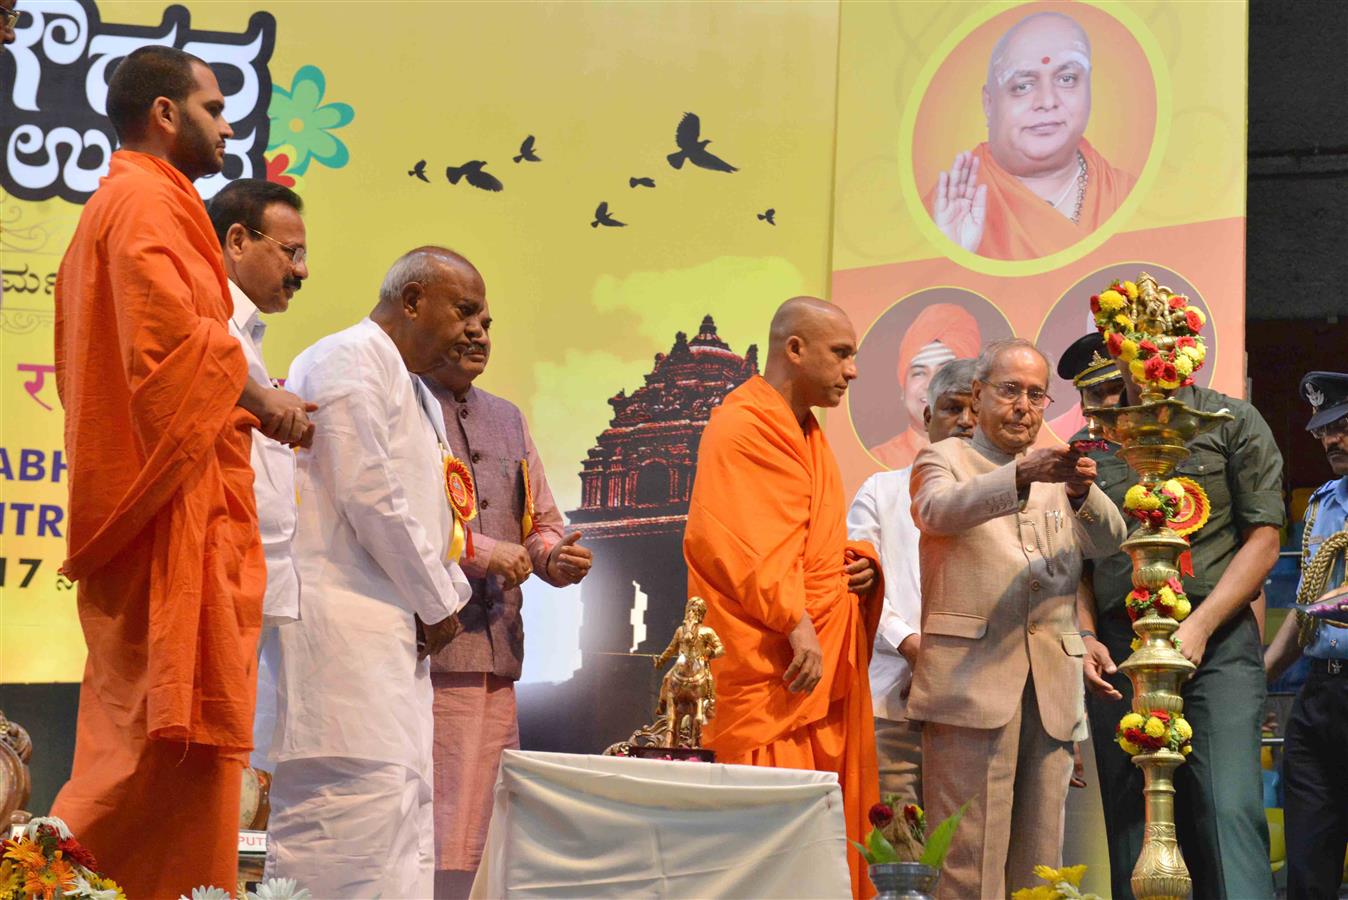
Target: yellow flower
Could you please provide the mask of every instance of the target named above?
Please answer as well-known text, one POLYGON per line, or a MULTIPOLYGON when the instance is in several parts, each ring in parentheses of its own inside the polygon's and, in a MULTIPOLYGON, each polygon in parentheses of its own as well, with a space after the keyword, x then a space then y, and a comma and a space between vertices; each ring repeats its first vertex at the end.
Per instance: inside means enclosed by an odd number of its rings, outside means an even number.
POLYGON ((1186 756, 1190 754, 1193 749, 1191 744, 1184 744, 1181 748, 1182 754, 1186 756))
POLYGON ((1123 313, 1119 313, 1113 317, 1113 322, 1122 331, 1127 332, 1131 332, 1134 328, 1133 320, 1123 313))
POLYGON ((7 859, 0 861, 0 896, 8 897, 18 893, 22 889, 23 880, 17 866, 11 861, 7 859))
POLYGON ((1131 363, 1137 356, 1138 350, 1138 346, 1137 342, 1125 338, 1120 345, 1119 358, 1126 362, 1131 363))
POLYGON ((1121 729, 1140 728, 1145 724, 1145 718, 1139 714, 1130 712, 1121 719, 1119 726, 1121 729))
POLYGON ((1182 741, 1187 741, 1191 739, 1193 735, 1192 727, 1183 716, 1179 716, 1174 719, 1173 727, 1177 737, 1182 741))
POLYGON ((1138 484, 1129 488, 1125 494, 1124 501, 1124 508, 1129 510, 1133 509, 1140 508, 1145 501, 1150 495, 1145 486, 1138 484))
POLYGON ((1058 896, 1057 892, 1052 886, 1046 885, 1039 885, 1032 888, 1024 888, 1014 891, 1011 896, 1012 900, 1057 900, 1058 896))
POLYGON ((1038 877, 1052 884, 1060 880, 1058 871, 1045 865, 1040 864, 1033 867, 1034 874, 1038 877))
POLYGON ((1107 290, 1099 295, 1099 301, 1102 311, 1111 314, 1116 313, 1124 307, 1125 303, 1124 297, 1116 291, 1112 290, 1107 290))
POLYGON ((1193 373, 1194 364, 1190 357, 1184 354, 1177 354, 1174 364, 1178 374, 1186 378, 1193 373))
POLYGON ((1139 291, 1135 283, 1130 281, 1126 281, 1121 284, 1124 290, 1130 300, 1135 300, 1139 295, 1139 291))
POLYGON ((1177 603, 1177 598, 1173 590, 1167 586, 1163 586, 1157 592, 1157 601, 1166 606, 1173 606, 1177 603))
POLYGON ((1058 870, 1058 881, 1065 881, 1075 887, 1079 888, 1087 867, 1083 864, 1072 866, 1066 866, 1058 870))
POLYGON ((1120 739, 1118 742, 1123 751, 1130 756, 1138 756, 1142 751, 1140 747, 1126 739, 1120 739))
POLYGON ((1129 371, 1135 383, 1140 384, 1146 383, 1145 363, 1140 359, 1136 358, 1128 363, 1129 367, 1129 371))
POLYGON ((1109 314, 1103 312, 1103 311, 1094 315, 1094 319, 1095 323, 1098 328, 1104 328, 1109 324, 1110 318, 1109 314))
POLYGON ((1157 739, 1164 737, 1167 730, 1165 723, 1153 716, 1148 718, 1145 725, 1144 730, 1147 735, 1152 738, 1157 739))
POLYGON ((1167 492, 1178 498, 1182 498, 1185 493, 1184 485, 1178 479, 1172 478, 1163 482, 1162 489, 1167 492))
POLYGON ((1174 617, 1176 621, 1183 621, 1191 613, 1192 609, 1191 602, 1187 599, 1177 599, 1174 608, 1174 617))
POLYGON ((16 843, 4 854, 4 858, 13 861, 20 866, 26 869, 32 870, 43 869, 46 865, 46 856, 33 840, 25 839, 16 843))
POLYGON ((1135 637, 1130 643, 1131 650, 1136 651, 1140 649, 1143 645, 1142 638, 1135 637))

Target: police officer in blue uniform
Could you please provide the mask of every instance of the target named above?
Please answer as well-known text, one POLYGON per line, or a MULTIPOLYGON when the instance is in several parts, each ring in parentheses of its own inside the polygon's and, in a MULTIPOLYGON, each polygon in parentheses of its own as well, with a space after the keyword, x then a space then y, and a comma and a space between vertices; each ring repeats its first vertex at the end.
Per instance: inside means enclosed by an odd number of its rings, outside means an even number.
MULTIPOLYGON (((1286 728, 1283 763, 1284 811, 1289 899, 1338 897, 1348 842, 1348 623, 1312 619, 1299 612, 1288 616, 1266 652, 1264 661, 1271 680, 1276 678, 1303 653, 1312 662, 1309 677, 1297 695, 1286 728)), ((1301 580, 1296 601, 1302 605, 1345 592, 1345 550, 1348 546, 1348 373, 1311 372, 1302 379, 1299 390, 1313 410, 1306 429, 1322 444, 1335 477, 1312 493, 1305 518, 1301 580)))

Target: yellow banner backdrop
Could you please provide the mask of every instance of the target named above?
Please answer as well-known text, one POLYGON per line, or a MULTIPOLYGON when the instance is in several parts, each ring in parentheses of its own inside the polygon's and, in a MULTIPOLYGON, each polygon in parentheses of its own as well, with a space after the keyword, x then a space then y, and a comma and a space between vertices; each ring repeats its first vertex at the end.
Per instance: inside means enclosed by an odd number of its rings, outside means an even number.
MULTIPOLYGON (((299 350, 368 313, 386 267, 403 251, 424 243, 445 243, 465 253, 484 272, 494 323, 494 355, 483 386, 518 403, 527 416, 562 509, 579 507, 579 463, 611 418, 610 395, 640 386, 656 352, 668 352, 678 330, 694 334, 707 313, 736 352, 765 337, 767 316, 782 298, 827 291, 838 7, 834 4, 602 4, 203 2, 167 7, 156 3, 23 0, 17 42, 0 57, 0 179, 3 183, 0 420, 0 682, 78 681, 85 657, 72 588, 56 574, 64 555, 65 466, 60 406, 53 376, 53 278, 80 212, 115 144, 103 110, 108 64, 146 42, 173 43, 214 63, 235 125, 225 176, 269 177, 292 185, 305 199, 311 278, 285 315, 271 317, 266 342, 269 369, 281 377, 299 350), (736 172, 672 164, 677 128, 688 111, 699 116, 701 139, 736 172), (477 160, 504 185, 499 192, 448 181, 446 169, 477 160), (539 161, 515 160, 529 135, 539 161), (600 204, 624 227, 601 223, 600 204)), ((537 588, 529 596, 528 675, 561 680, 578 662, 579 593, 537 588)), ((224 181, 215 177, 197 185, 208 196, 224 181)))

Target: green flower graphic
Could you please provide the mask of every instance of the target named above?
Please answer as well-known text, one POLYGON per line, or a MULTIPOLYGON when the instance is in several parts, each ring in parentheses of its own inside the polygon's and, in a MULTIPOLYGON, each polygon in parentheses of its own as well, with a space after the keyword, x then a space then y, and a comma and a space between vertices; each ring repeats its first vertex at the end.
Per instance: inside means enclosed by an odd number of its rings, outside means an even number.
POLYGON ((298 175, 304 174, 312 160, 331 168, 344 167, 349 160, 349 152, 345 144, 329 132, 349 124, 354 118, 354 109, 346 103, 323 103, 326 84, 324 75, 317 66, 307 65, 296 71, 289 91, 274 85, 269 109, 270 129, 268 149, 273 150, 283 145, 293 146, 297 155, 287 172, 298 175))

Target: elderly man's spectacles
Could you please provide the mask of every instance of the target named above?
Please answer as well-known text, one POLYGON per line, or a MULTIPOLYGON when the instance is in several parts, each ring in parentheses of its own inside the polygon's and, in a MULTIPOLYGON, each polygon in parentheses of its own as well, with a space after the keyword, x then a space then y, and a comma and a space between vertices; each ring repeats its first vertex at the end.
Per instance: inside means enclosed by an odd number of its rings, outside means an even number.
POLYGON ((4 8, 0 8, 0 28, 9 29, 14 29, 19 21, 21 14, 18 10, 4 8))
POLYGON ((1324 426, 1311 430, 1311 435, 1319 441, 1331 436, 1339 437, 1348 435, 1348 415, 1346 415, 1324 426))
POLYGON ((296 267, 303 266, 307 258, 307 252, 305 247, 301 246, 296 246, 284 243, 256 229, 250 227, 249 231, 258 236, 270 241, 278 246, 289 255, 292 263, 296 267))
POLYGON ((1023 388, 1014 382, 1003 382, 990 385, 992 392, 1002 401, 1009 404, 1014 404, 1021 396, 1025 396, 1031 406, 1042 410, 1052 403, 1052 399, 1044 390, 1037 388, 1023 388))

